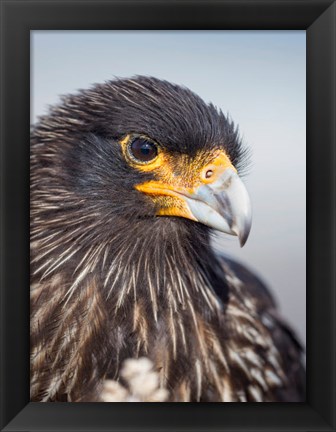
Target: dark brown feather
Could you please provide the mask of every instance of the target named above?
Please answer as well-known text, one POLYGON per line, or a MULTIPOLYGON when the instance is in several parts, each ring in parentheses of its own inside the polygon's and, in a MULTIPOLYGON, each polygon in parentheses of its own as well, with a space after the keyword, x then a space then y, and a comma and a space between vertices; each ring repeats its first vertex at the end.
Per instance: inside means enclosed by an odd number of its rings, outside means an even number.
POLYGON ((154 207, 133 187, 147 176, 136 172, 126 164, 117 141, 125 133, 137 131, 153 137, 165 145, 168 151, 187 154, 192 159, 197 148, 205 151, 215 145, 224 148, 236 165, 241 165, 244 152, 235 127, 223 114, 186 89, 154 79, 141 77, 131 80, 117 80, 68 97, 33 127, 31 138, 31 401, 99 401, 105 380, 121 380, 120 369, 127 358, 149 357, 160 377, 160 385, 169 391, 169 401, 295 401, 304 399, 304 374, 301 362, 302 351, 293 334, 277 315, 273 301, 261 284, 243 268, 230 261, 219 259, 211 249, 209 229, 202 225, 179 218, 156 218, 154 207))

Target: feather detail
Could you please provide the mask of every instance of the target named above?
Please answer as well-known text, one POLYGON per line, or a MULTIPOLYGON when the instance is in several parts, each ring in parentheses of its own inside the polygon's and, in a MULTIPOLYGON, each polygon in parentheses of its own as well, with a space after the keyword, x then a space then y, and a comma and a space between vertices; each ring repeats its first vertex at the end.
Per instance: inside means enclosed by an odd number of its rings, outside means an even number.
POLYGON ((304 372, 301 360, 302 350, 294 334, 277 314, 275 304, 262 284, 244 268, 215 254, 210 243, 210 232, 204 225, 181 218, 157 216, 157 205, 148 197, 136 190, 136 185, 157 175, 156 171, 147 172, 135 169, 126 159, 120 145, 122 138, 135 131, 152 137, 176 163, 175 172, 188 182, 195 174, 193 165, 208 162, 220 148, 239 171, 243 167, 246 153, 236 127, 231 120, 211 104, 207 104, 188 89, 153 78, 139 77, 129 80, 115 80, 66 97, 32 128, 31 143, 31 401, 98 401, 110 399, 134 400, 258 402, 263 401, 298 401, 304 398, 304 372), (143 386, 147 378, 149 387, 143 386))

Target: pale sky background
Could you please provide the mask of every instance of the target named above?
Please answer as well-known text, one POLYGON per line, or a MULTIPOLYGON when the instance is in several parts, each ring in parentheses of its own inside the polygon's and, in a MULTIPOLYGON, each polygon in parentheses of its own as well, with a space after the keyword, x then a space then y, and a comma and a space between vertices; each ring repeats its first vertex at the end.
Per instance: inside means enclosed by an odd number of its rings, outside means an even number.
POLYGON ((216 243, 222 250, 250 268, 266 282, 279 304, 283 315, 292 325, 304 343, 306 335, 306 132, 306 31, 33 31, 31 35, 31 121, 35 122, 38 115, 46 113, 47 106, 58 101, 59 95, 68 93, 117 77, 128 77, 138 74, 149 75, 168 80, 188 87, 208 102, 212 102, 226 113, 238 124, 245 142, 252 150, 252 165, 244 180, 250 194, 253 206, 253 223, 251 233, 246 245, 241 250, 235 237, 220 235, 216 243))

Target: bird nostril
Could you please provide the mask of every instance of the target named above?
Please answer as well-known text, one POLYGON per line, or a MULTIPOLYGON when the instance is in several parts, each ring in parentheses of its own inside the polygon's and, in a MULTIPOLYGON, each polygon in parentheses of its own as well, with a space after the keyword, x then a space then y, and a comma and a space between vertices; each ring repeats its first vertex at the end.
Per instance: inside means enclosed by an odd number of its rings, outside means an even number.
POLYGON ((205 178, 208 179, 212 177, 213 173, 214 173, 212 169, 208 169, 210 170, 207 170, 205 174, 205 178))

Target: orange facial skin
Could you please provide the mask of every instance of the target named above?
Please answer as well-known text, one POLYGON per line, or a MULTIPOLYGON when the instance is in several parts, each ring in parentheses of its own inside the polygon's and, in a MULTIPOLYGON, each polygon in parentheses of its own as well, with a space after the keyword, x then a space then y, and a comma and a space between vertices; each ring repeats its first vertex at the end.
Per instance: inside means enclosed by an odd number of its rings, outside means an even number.
POLYGON ((192 159, 184 155, 173 155, 163 151, 158 144, 158 154, 156 158, 148 163, 144 164, 139 164, 131 158, 128 152, 128 146, 133 136, 127 135, 120 143, 122 147, 123 153, 129 164, 138 170, 144 172, 152 172, 155 176, 156 180, 151 180, 135 186, 136 189, 150 196, 156 203, 158 208, 157 213, 158 216, 176 216, 196 220, 190 211, 183 197, 192 195, 197 188, 203 184, 211 185, 222 175, 225 170, 229 168, 236 171, 229 158, 224 151, 219 149, 214 150, 212 154, 201 152, 192 159))

